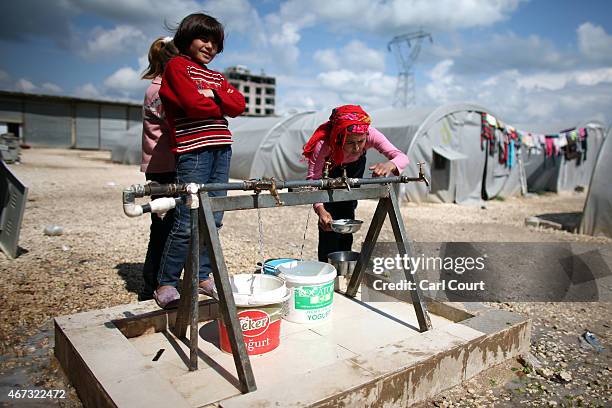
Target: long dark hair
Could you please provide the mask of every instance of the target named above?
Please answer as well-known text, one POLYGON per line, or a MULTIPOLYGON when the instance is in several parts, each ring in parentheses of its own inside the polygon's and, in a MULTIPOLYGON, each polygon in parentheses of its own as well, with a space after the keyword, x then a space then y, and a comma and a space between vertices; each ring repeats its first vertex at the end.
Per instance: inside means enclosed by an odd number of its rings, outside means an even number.
POLYGON ((194 13, 184 18, 179 25, 174 34, 174 44, 181 53, 186 54, 193 40, 199 38, 208 38, 217 45, 217 53, 222 53, 224 45, 224 28, 222 24, 213 17, 203 13, 194 13))

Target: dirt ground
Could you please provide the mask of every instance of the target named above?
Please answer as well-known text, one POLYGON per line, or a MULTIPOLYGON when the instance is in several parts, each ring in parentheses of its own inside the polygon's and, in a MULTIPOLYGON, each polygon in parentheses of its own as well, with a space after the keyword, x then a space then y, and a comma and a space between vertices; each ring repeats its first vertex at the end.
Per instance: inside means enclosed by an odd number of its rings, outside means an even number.
MULTIPOLYGON (((47 401, 37 406, 81 406, 74 390, 66 381, 53 355, 53 317, 135 302, 142 282, 140 274, 148 240, 149 217, 129 219, 122 213, 121 192, 124 187, 145 181, 138 167, 112 164, 109 152, 40 149, 22 151, 22 162, 9 167, 30 189, 20 237, 20 255, 13 260, 0 253, 0 397, 0 404, 21 406, 20 402, 5 398, 10 389, 34 388, 67 390, 68 399, 47 401), (42 230, 51 225, 62 226, 63 235, 45 236, 42 230)), ((485 373, 463 385, 447 391, 425 404, 439 406, 611 406, 612 400, 610 386, 612 374, 610 360, 612 303, 504 303, 491 306, 523 313, 533 319, 532 352, 542 366, 534 372, 516 362, 485 373), (594 333, 607 350, 599 353, 578 339, 586 329, 594 333)), ((410 239, 422 242, 468 241, 515 242, 588 242, 610 245, 612 240, 524 226, 524 218, 538 214, 582 211, 586 193, 549 194, 487 202, 485 207, 469 207, 450 204, 402 204, 402 213, 410 239)), ((298 257, 310 206, 261 210, 265 257, 298 257)), ((260 259, 257 229, 257 211, 226 212, 221 238, 230 273, 251 271, 260 259)), ((304 258, 316 259, 316 217, 312 214, 306 236, 304 258)), ((356 244, 363 240, 376 202, 360 202, 356 215, 367 224, 355 236, 356 244)), ((392 231, 386 224, 379 239, 392 241, 392 231)))

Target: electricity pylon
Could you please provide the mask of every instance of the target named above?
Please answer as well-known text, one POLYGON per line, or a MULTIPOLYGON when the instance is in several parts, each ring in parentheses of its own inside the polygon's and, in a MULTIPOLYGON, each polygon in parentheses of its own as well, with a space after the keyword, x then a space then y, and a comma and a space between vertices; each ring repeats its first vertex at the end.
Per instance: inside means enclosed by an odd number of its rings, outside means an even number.
POLYGON ((433 42, 432 35, 420 29, 419 31, 411 33, 395 36, 388 44, 388 50, 395 54, 399 70, 397 83, 394 97, 393 106, 398 107, 406 107, 410 105, 415 105, 416 101, 415 86, 415 81, 413 69, 420 52, 422 43, 425 38, 429 38, 430 42, 433 42))

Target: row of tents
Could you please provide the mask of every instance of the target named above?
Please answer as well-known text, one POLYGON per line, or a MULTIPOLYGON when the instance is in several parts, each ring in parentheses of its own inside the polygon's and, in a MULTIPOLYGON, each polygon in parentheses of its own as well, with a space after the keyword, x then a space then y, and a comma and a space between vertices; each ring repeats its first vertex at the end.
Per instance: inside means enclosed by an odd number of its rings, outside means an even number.
MULTIPOLYGON (((404 184, 401 194, 405 199, 415 202, 452 202, 464 204, 499 197, 506 197, 519 193, 521 189, 521 180, 529 191, 569 191, 579 187, 587 188, 596 161, 596 157, 605 137, 605 126, 597 120, 576 124, 575 128, 585 128, 588 133, 589 156, 587 160, 567 160, 563 155, 548 157, 543 149, 523 148, 517 151, 519 158, 517 165, 509 166, 492 157, 480 142, 482 129, 482 114, 492 114, 490 110, 477 105, 464 103, 447 105, 436 108, 385 109, 371 112, 373 126, 380 130, 394 145, 407 154, 412 165, 404 171, 408 175, 416 175, 418 170, 415 163, 425 162, 432 181, 430 190, 421 184, 404 184)), ((301 157, 301 148, 319 124, 327 120, 329 112, 305 112, 283 117, 256 118, 240 117, 232 120, 230 124, 235 140, 230 174, 232 178, 245 179, 261 177, 275 177, 281 179, 299 179, 305 177, 307 164, 301 157)), ((376 152, 369 151, 367 157, 368 165, 384 159, 376 152)), ((502 136, 502 129, 495 129, 499 140, 502 136)))
MULTIPOLYGON (((612 213, 609 209, 611 201, 609 183, 605 175, 591 177, 595 169, 599 172, 610 162, 612 152, 604 153, 602 147, 606 139, 606 127, 600 121, 588 121, 550 130, 555 131, 568 128, 583 129, 587 136, 588 152, 586 159, 572 160, 563 155, 550 155, 543 149, 524 146, 516 151, 516 162, 513 166, 497 157, 482 139, 484 116, 498 117, 490 110, 476 104, 460 103, 431 108, 416 107, 399 109, 390 108, 370 112, 373 125, 379 130, 398 148, 407 154, 411 163, 403 174, 416 177, 418 170, 416 163, 423 162, 432 182, 429 189, 421 183, 409 183, 401 186, 400 197, 413 202, 435 202, 473 204, 497 197, 503 198, 529 191, 569 191, 592 184, 585 212, 583 233, 606 231, 612 237, 612 219, 601 227, 604 209, 608 208, 608 219, 612 213)), ((302 112, 280 117, 238 117, 229 121, 234 140, 230 177, 237 179, 250 179, 264 177, 273 177, 284 180, 301 179, 306 176, 307 166, 301 155, 302 147, 317 127, 328 119, 329 111, 302 112)), ((120 162, 139 160, 135 147, 126 145, 116 153, 120 162)), ((385 160, 378 152, 370 150, 367 154, 367 165, 385 160)), ((495 133, 490 143, 504 139, 505 127, 492 128, 495 133)), ((611 141, 605 145, 610 149, 611 141)))

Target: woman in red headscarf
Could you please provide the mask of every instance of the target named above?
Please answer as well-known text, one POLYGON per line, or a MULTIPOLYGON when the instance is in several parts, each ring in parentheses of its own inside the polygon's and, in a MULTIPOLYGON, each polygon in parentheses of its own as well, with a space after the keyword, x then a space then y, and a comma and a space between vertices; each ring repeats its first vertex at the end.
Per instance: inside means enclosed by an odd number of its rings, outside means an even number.
MULTIPOLYGON (((366 150, 374 148, 390 160, 369 166, 373 177, 395 175, 400 175, 409 162, 406 155, 395 147, 382 133, 370 125, 371 121, 370 116, 358 105, 346 105, 334 108, 328 122, 320 125, 303 148, 303 153, 308 162, 308 172, 307 179, 321 179, 326 163, 329 170, 329 177, 340 177, 346 169, 347 177, 360 178, 364 176, 366 161, 366 150)), ((354 219, 357 201, 333 203, 316 203, 313 207, 319 218, 319 234, 318 257, 320 261, 326 262, 329 253, 337 251, 350 251, 352 246, 353 238, 352 234, 339 234, 331 230, 331 221, 339 219, 354 219)))

